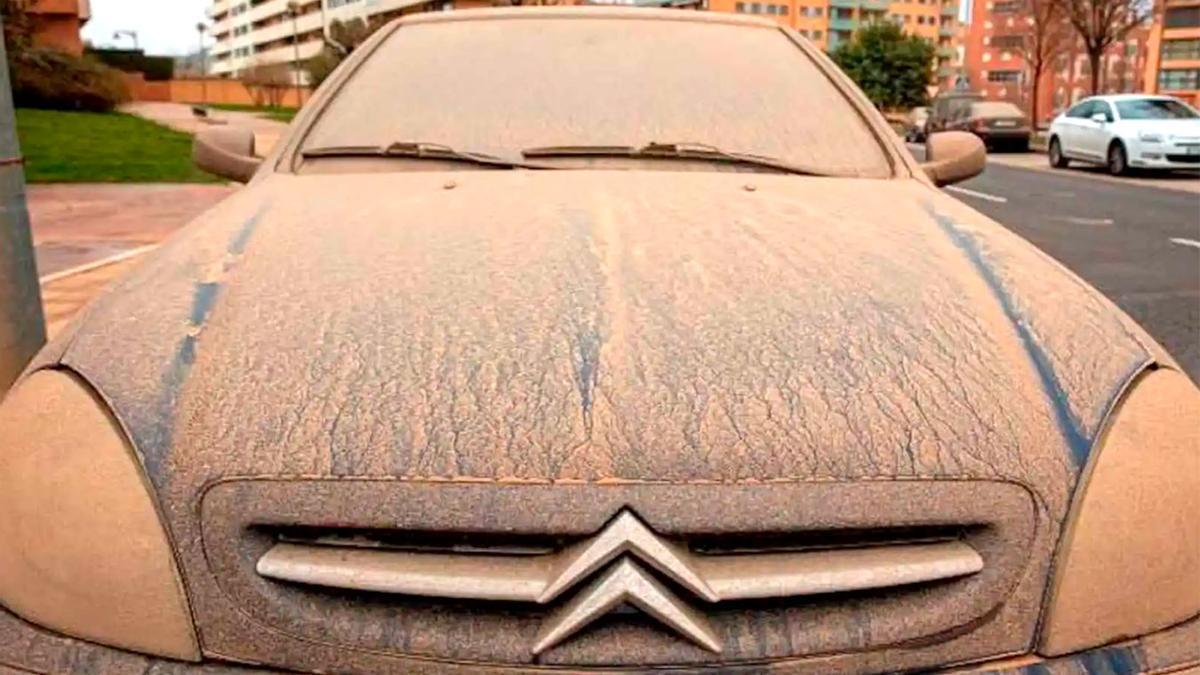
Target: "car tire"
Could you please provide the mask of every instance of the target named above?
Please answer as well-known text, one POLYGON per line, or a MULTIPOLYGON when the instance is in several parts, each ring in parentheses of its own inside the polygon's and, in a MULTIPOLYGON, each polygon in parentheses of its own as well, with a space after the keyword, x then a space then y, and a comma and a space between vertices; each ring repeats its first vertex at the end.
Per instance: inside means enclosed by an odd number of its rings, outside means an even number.
POLYGON ((1069 167, 1070 160, 1063 154, 1060 141, 1057 137, 1051 137, 1048 150, 1048 156, 1051 167, 1060 169, 1069 167))
POLYGON ((1107 160, 1106 164, 1108 171, 1111 175, 1118 176, 1124 175, 1128 173, 1128 163, 1127 152, 1124 146, 1121 142, 1117 141, 1110 146, 1107 155, 1107 160))

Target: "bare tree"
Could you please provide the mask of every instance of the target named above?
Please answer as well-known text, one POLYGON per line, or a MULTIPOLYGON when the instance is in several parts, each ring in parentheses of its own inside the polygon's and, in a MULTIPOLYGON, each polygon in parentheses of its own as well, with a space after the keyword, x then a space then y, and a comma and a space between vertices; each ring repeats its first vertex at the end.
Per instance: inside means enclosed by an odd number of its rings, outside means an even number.
POLYGON ((1029 69, 1030 77, 1030 119, 1035 128, 1039 120, 1039 95, 1042 76, 1048 67, 1052 67, 1059 55, 1063 53, 1069 48, 1073 35, 1067 17, 1067 9, 1064 0, 1026 0, 1023 14, 1032 21, 1025 29, 1018 49, 1029 69))
POLYGON ((1102 69, 1101 58, 1110 46, 1124 39, 1130 31, 1146 22, 1151 15, 1152 7, 1150 0, 1060 0, 1065 3, 1067 17, 1081 41, 1089 63, 1091 79, 1091 93, 1096 94, 1100 93, 1102 69))
POLYGON ((241 80, 254 99, 256 105, 261 106, 280 107, 287 92, 294 84, 291 70, 288 63, 281 62, 277 63, 257 64, 252 66, 245 71, 241 80))

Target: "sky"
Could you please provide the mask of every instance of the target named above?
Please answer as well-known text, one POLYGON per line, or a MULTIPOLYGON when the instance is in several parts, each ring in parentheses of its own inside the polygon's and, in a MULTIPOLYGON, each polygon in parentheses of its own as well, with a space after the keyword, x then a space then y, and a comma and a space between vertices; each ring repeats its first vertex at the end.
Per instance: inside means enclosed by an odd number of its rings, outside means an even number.
POLYGON ((179 55, 195 52, 198 47, 197 22, 207 21, 206 12, 212 0, 91 0, 92 17, 83 30, 83 37, 98 46, 118 46, 128 48, 134 45, 129 37, 114 38, 114 32, 120 30, 137 31, 140 47, 150 54, 166 54, 179 55))

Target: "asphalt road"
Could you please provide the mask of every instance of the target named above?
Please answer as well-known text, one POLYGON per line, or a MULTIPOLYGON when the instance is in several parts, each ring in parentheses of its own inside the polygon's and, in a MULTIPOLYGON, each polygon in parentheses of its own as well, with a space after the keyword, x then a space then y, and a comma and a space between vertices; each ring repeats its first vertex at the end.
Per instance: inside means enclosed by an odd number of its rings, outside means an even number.
POLYGON ((951 194, 1021 235, 1080 275, 1135 318, 1177 359, 1193 380, 1200 383, 1200 194, 1137 185, 1136 179, 1117 183, 1079 171, 1055 172, 1013 168, 989 162, 986 172, 975 179, 947 188, 951 194))

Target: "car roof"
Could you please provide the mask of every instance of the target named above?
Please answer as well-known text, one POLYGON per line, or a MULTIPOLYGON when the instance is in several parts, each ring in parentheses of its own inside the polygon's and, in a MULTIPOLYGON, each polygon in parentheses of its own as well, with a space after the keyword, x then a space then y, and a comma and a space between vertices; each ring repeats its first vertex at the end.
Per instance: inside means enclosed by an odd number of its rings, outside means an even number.
POLYGON ((1142 99, 1163 100, 1175 100, 1175 97, 1167 95, 1127 93, 1125 94, 1110 94, 1090 96, 1082 100, 1095 100, 1116 101, 1142 99))
POLYGON ((759 28, 780 29, 780 25, 768 19, 742 14, 631 6, 536 6, 465 9, 448 12, 421 12, 398 18, 395 22, 404 25, 461 21, 565 18, 574 19, 610 19, 683 21, 699 23, 728 24, 759 28))

